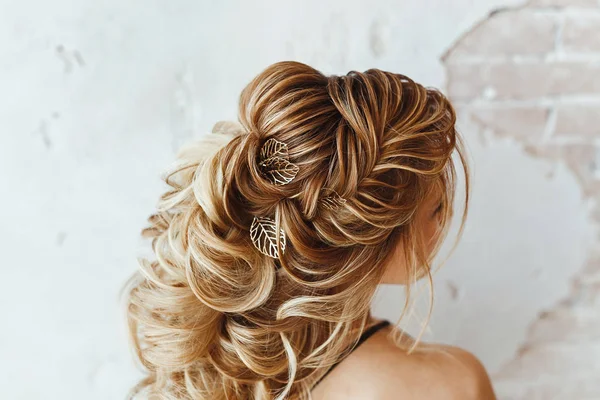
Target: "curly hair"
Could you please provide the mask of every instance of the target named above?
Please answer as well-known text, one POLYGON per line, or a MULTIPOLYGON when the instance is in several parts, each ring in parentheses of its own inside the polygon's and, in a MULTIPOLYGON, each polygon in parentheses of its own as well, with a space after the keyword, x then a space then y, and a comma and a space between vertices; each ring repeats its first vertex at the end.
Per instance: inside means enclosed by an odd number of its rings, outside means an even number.
MULTIPOLYGON (((316 381, 331 364, 348 354, 347 339, 358 340, 370 316, 370 303, 384 272, 384 266, 398 244, 405 246, 406 267, 413 281, 426 274, 431 281, 431 255, 427 253, 414 215, 432 190, 442 189, 443 231, 435 250, 446 235, 452 213, 456 176, 453 155, 456 149, 464 172, 468 176, 461 140, 455 129, 455 113, 448 99, 438 90, 424 87, 405 76, 376 69, 329 77, 303 63, 287 61, 273 64, 260 73, 242 91, 239 104, 239 123, 218 123, 211 133, 180 150, 175 167, 163 178, 170 189, 163 194, 142 235, 151 239, 154 259, 140 259, 140 268, 127 283, 127 313, 133 348, 148 374, 129 395, 161 399, 310 399, 310 383, 316 381), (299 167, 297 176, 287 185, 272 185, 256 165, 261 146, 271 137, 288 145, 290 160, 299 167), (271 215, 288 240, 285 252, 273 259, 255 249, 248 233, 254 217, 271 215), (327 190, 333 190, 346 201, 335 209, 323 206, 322 198, 327 190)), ((466 216, 466 201, 460 231, 466 216)))

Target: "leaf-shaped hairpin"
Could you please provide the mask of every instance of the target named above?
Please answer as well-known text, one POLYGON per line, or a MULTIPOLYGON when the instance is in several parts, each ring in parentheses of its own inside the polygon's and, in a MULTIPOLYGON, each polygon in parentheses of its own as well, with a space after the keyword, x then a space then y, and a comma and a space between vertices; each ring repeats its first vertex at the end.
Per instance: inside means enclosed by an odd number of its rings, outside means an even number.
MULTIPOLYGON (((263 254, 276 259, 279 257, 279 250, 277 244, 277 229, 275 221, 271 218, 259 217, 254 217, 253 221, 250 228, 250 237, 255 247, 263 254)), ((279 235, 280 235, 279 239, 282 253, 285 251, 286 239, 283 229, 280 229, 279 235)))
POLYGON ((332 210, 336 210, 346 203, 346 200, 333 190, 328 190, 330 194, 324 197, 320 201, 322 206, 327 209, 332 210))
POLYGON ((268 139, 263 145, 260 152, 260 156, 259 167, 264 176, 274 184, 277 185, 285 185, 291 182, 296 176, 300 168, 295 164, 289 161, 288 149, 286 144, 275 139, 268 139))

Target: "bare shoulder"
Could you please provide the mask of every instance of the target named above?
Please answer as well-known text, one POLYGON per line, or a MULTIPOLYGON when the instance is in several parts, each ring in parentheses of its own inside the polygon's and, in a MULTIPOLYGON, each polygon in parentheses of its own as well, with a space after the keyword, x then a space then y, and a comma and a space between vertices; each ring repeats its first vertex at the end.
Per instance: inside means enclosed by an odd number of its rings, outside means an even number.
POLYGON ((496 400, 488 373, 478 358, 468 351, 457 347, 433 344, 423 344, 411 353, 407 354, 406 350, 398 348, 388 338, 380 337, 381 344, 379 350, 372 354, 373 358, 372 362, 378 363, 383 373, 369 377, 376 391, 373 398, 382 399, 405 398, 409 399, 456 400, 496 400))
POLYGON ((375 399, 379 400, 390 399, 475 400, 496 400, 489 377, 482 363, 472 354, 465 350, 451 346, 423 344, 410 354, 403 349, 397 347, 387 335, 390 329, 380 331, 361 346, 344 361, 323 389, 329 392, 324 398, 330 399, 345 398, 375 399))

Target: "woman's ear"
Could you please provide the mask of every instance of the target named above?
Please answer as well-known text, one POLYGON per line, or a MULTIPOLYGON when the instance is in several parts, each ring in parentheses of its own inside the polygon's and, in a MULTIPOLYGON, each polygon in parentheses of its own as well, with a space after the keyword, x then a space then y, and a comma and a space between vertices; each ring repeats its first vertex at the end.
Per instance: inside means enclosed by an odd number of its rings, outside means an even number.
POLYGON ((383 265, 385 269, 384 273, 380 282, 382 284, 398 284, 402 285, 407 283, 409 279, 407 266, 406 263, 405 251, 403 241, 398 239, 395 244, 383 265))

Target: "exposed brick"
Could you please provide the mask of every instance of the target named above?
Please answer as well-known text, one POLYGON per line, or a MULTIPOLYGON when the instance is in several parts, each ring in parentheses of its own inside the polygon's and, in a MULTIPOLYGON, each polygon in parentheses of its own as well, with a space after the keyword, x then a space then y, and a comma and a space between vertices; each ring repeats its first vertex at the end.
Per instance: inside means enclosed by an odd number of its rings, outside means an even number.
POLYGON ((495 386, 498 393, 498 398, 504 400, 596 400, 600 399, 600 386, 596 384, 594 377, 581 377, 575 378, 571 377, 567 378, 568 374, 565 374, 565 376, 548 381, 533 380, 525 382, 522 381, 518 383, 508 382, 503 382, 495 386))
POLYGON ((600 358, 596 356, 600 353, 600 344, 596 343, 587 343, 583 346, 574 344, 560 346, 538 345, 530 348, 524 349, 519 358, 512 362, 509 368, 503 368, 503 371, 497 374, 498 379, 509 379, 534 380, 542 377, 547 378, 563 378, 566 370, 570 372, 570 378, 575 378, 578 371, 587 375, 591 371, 600 371, 600 358))
MULTIPOLYGON (((600 248, 597 247, 588 261, 585 268, 581 273, 578 279, 582 281, 587 284, 592 283, 600 283, 600 248)), ((599 210, 598 204, 594 204, 594 206, 591 213, 593 217, 598 217, 595 215, 599 210)), ((600 318, 597 322, 599 326, 598 328, 600 332, 600 318)), ((599 342, 600 340, 600 334, 599 332, 598 337, 599 342)))
POLYGON ((531 330, 529 337, 529 341, 536 344, 563 343, 568 343, 583 344, 583 342, 596 342, 600 341, 600 321, 595 310, 589 309, 585 309, 574 311, 563 307, 553 311, 541 317, 531 330))
POLYGON ((598 6, 598 0, 531 0, 528 5, 531 6, 554 7, 594 7, 598 6))
MULTIPOLYGON (((590 215, 596 223, 596 224, 600 223, 600 205, 596 203, 592 208, 590 215)), ((600 274, 600 273, 598 274, 599 276, 600 274)))
POLYGON ((497 135, 504 136, 516 137, 525 141, 534 140, 539 140, 543 135, 546 125, 548 110, 544 108, 516 108, 496 107, 494 108, 471 108, 470 112, 472 119, 488 128, 493 130, 497 135))
POLYGON ((570 16, 566 18, 563 33, 563 46, 565 51, 582 52, 600 52, 600 16, 589 16, 584 18, 580 16, 570 16))
POLYGON ((569 136, 587 138, 591 139, 600 138, 600 103, 594 106, 584 105, 565 105, 557 107, 557 117, 555 130, 554 134, 558 137, 563 136, 569 136))
POLYGON ((452 62, 464 56, 514 55, 519 54, 544 54, 553 50, 555 43, 555 32, 557 23, 552 16, 535 14, 529 10, 510 11, 497 13, 465 35, 460 41, 448 54, 446 60, 452 62))
POLYGON ((583 194, 587 196, 600 195, 600 182, 596 177, 600 164, 598 161, 599 150, 594 146, 586 144, 566 144, 560 145, 553 144, 549 145, 526 146, 525 148, 530 154, 548 159, 566 163, 567 167, 573 172, 580 183, 582 188, 583 194))
POLYGON ((495 99, 533 99, 548 96, 583 94, 595 94, 600 92, 600 64, 557 62, 553 63, 535 62, 517 64, 508 62, 503 63, 481 64, 453 64, 448 67, 448 89, 451 97, 461 100, 469 100, 477 98, 491 98, 487 93, 492 92, 495 99))
MULTIPOLYGON (((562 12, 562 8, 600 7, 600 0, 531 0, 524 9, 501 11, 491 16, 466 35, 444 59, 447 69, 448 91, 452 99, 456 100, 460 111, 497 135, 514 137, 520 141, 531 155, 559 163, 567 167, 578 180, 584 197, 594 197, 591 218, 600 219, 600 113, 600 62, 579 61, 587 56, 568 58, 571 54, 600 53, 600 13, 577 10, 562 12), (565 57, 543 57, 553 51, 557 25, 560 20, 565 21, 560 40, 565 57), (539 140, 546 129, 549 109, 556 113, 553 135, 548 141, 539 140)), ((512 361, 492 375, 499 398, 507 400, 600 400, 600 382, 597 375, 600 370, 600 319, 597 311, 600 307, 600 255, 590 258, 586 268, 573 277, 571 294, 532 324, 525 345, 512 361)))
POLYGON ((572 145, 570 146, 563 146, 563 152, 567 164, 575 173, 582 183, 582 188, 585 195, 591 196, 600 194, 600 182, 595 177, 598 173, 598 148, 588 145, 572 145))

